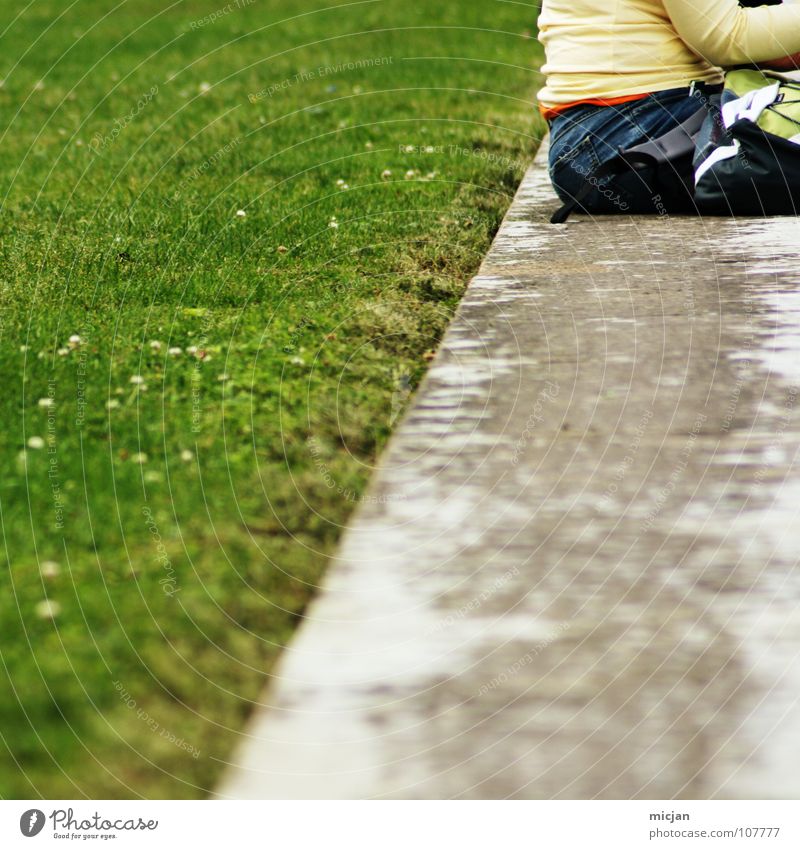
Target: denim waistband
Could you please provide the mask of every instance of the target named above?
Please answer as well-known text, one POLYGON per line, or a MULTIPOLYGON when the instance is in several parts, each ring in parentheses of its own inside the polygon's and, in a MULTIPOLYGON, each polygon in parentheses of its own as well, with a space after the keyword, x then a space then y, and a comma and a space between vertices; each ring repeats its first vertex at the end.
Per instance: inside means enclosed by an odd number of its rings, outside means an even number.
POLYGON ((640 104, 642 100, 652 98, 657 100, 663 98, 672 98, 680 96, 703 98, 721 92, 724 87, 723 83, 708 83, 700 81, 693 81, 690 85, 644 93, 641 97, 616 106, 606 106, 584 102, 577 102, 569 108, 562 111, 555 117, 547 120, 550 125, 556 117, 560 118, 569 115, 576 110, 590 108, 598 109, 609 108, 619 109, 627 105, 640 104))

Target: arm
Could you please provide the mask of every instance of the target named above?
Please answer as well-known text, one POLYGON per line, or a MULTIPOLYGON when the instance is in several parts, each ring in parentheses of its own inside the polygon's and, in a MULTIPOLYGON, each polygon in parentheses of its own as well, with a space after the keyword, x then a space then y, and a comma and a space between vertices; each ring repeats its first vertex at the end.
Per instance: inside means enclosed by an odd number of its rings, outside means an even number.
POLYGON ((723 66, 764 62, 779 56, 800 52, 800 4, 787 4, 749 8, 741 8, 736 0, 663 0, 664 6, 677 32, 690 48, 713 64, 723 66))

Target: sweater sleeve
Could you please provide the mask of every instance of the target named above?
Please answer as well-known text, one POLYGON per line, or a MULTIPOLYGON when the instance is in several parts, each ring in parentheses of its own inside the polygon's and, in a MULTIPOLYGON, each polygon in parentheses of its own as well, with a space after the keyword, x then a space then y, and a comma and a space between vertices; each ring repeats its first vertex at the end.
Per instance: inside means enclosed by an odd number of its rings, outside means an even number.
POLYGON ((736 0, 663 0, 664 7, 679 35, 691 49, 713 64, 723 66, 759 62, 800 52, 800 4, 790 3, 774 6, 763 6, 752 8, 741 8, 736 0))

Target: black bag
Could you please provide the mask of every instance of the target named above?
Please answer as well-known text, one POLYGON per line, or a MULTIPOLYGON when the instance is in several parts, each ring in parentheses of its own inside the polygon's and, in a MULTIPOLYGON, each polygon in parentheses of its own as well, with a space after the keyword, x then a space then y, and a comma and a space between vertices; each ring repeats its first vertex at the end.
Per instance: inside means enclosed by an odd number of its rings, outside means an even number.
POLYGON ((603 163, 590 175, 577 195, 556 211, 550 219, 553 224, 565 223, 572 212, 583 208, 582 203, 603 179, 632 174, 636 177, 636 193, 642 207, 626 210, 632 213, 695 213, 693 159, 695 151, 695 142, 708 112, 707 106, 703 105, 685 121, 662 136, 619 151, 613 158, 603 163))
POLYGON ((721 108, 715 114, 711 143, 698 158, 695 176, 695 197, 699 211, 706 214, 739 215, 796 215, 800 209, 800 83, 783 74, 751 69, 740 69, 727 73, 721 108))

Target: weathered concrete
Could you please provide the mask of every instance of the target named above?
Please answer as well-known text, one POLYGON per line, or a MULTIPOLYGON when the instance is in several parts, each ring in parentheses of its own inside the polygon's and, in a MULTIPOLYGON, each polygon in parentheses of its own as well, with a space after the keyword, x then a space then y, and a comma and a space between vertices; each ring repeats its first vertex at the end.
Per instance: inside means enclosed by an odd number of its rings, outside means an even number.
POLYGON ((239 797, 639 797, 799 797, 794 741, 800 722, 799 430, 797 388, 800 383, 800 273, 797 269, 798 220, 576 219, 554 228, 543 217, 555 206, 542 166, 532 167, 480 273, 472 282, 413 409, 393 439, 371 492, 377 498, 361 510, 321 593, 284 660, 220 795, 239 797))

